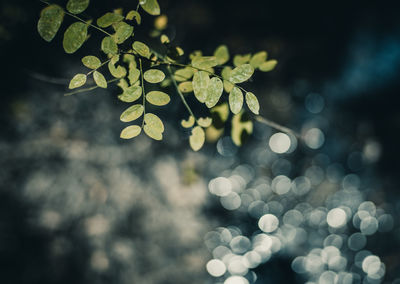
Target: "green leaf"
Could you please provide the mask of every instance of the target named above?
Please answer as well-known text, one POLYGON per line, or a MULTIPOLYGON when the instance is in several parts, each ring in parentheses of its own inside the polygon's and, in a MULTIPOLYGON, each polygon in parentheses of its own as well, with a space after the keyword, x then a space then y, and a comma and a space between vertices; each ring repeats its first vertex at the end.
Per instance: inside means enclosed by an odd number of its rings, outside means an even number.
POLYGON ((230 58, 229 51, 226 45, 221 45, 215 50, 214 55, 216 57, 218 64, 218 65, 222 65, 229 61, 230 58))
POLYGON ((140 98, 142 94, 142 90, 141 86, 130 86, 124 90, 123 94, 119 95, 118 98, 122 101, 130 103, 131 102, 135 101, 140 98))
POLYGON ((60 6, 56 5, 50 5, 42 10, 39 21, 38 22, 37 28, 39 33, 42 38, 48 42, 49 42, 54 38, 60 27, 62 23, 64 16, 64 11, 60 6))
POLYGON ((244 116, 244 112, 240 112, 239 114, 234 115, 232 119, 231 136, 232 140, 236 146, 240 146, 243 144, 243 140, 249 135, 253 132, 253 122, 243 117, 244 116))
POLYGON ((209 117, 205 117, 207 118, 199 118, 197 121, 198 125, 200 125, 200 126, 205 128, 209 127, 212 123, 212 119, 209 117))
POLYGON ((133 50, 139 54, 140 55, 146 58, 149 58, 151 54, 149 47, 145 44, 139 41, 135 41, 132 45, 133 50))
POLYGON ((237 67, 232 70, 230 76, 229 81, 234 84, 241 83, 247 80, 252 76, 254 72, 254 68, 249 64, 244 64, 242 65, 237 67))
POLYGON ((195 151, 197 151, 201 149, 204 144, 205 140, 205 133, 203 129, 199 126, 195 126, 197 127, 193 128, 191 136, 189 137, 189 141, 191 148, 195 151))
POLYGON ((97 86, 101 87, 102 88, 107 88, 107 82, 104 76, 100 72, 96 71, 94 71, 93 76, 95 82, 97 86))
POLYGON ((136 68, 131 68, 129 71, 129 73, 128 78, 131 85, 132 85, 136 82, 137 82, 140 76, 140 70, 139 70, 136 68))
POLYGON ((158 83, 164 80, 165 79, 165 75, 161 70, 155 69, 149 69, 151 70, 147 70, 143 75, 144 80, 145 80, 150 83, 158 83))
POLYGON ((113 77, 118 78, 122 78, 126 76, 127 72, 125 67, 121 66, 114 67, 116 66, 110 61, 108 64, 108 67, 110 72, 113 77))
POLYGON ((260 71, 266 72, 270 71, 274 69, 277 63, 277 61, 275 60, 269 60, 265 62, 260 65, 259 68, 260 71))
POLYGON ((109 54, 117 54, 118 52, 118 47, 116 43, 112 37, 108 36, 104 38, 101 43, 101 48, 104 53, 109 54))
POLYGON ((184 82, 181 82, 178 86, 179 90, 183 93, 188 93, 193 91, 193 87, 192 82, 188 81, 184 82))
POLYGON ((69 89, 74 89, 82 86, 86 83, 87 79, 87 76, 84 74, 76 74, 71 80, 69 85, 69 89))
POLYGON ((189 128, 193 126, 195 122, 195 118, 193 116, 189 116, 188 120, 182 120, 181 123, 182 127, 187 128, 189 128))
POLYGON ((89 0, 69 0, 66 7, 69 12, 73 14, 77 14, 81 13, 86 10, 89 5, 89 0))
POLYGON ((267 53, 266 51, 262 51, 253 55, 250 61, 250 65, 255 69, 259 67, 262 63, 264 63, 267 58, 267 53))
POLYGON ((211 77, 207 90, 207 96, 205 102, 207 107, 210 108, 215 106, 218 102, 223 92, 223 83, 219 78, 215 77, 213 77, 212 79, 211 77))
POLYGON ((133 31, 133 26, 131 26, 128 24, 124 22, 120 22, 116 24, 115 28, 116 32, 113 36, 116 42, 116 43, 121 44, 124 42, 132 35, 133 31))
POLYGON ((144 117, 144 123, 145 121, 144 129, 145 133, 151 138, 157 140, 162 140, 163 137, 162 134, 164 131, 164 126, 160 118, 157 116, 151 113, 147 113, 144 117))
POLYGON ((178 69, 175 73, 174 76, 175 80, 179 82, 186 81, 192 78, 194 74, 194 69, 190 67, 186 67, 182 69, 178 69))
POLYGON ((146 94, 146 100, 150 103, 157 106, 163 106, 169 103, 170 101, 170 96, 167 94, 163 92, 159 91, 152 91, 146 94))
POLYGON ((243 94, 241 90, 237 87, 234 87, 230 93, 229 96, 229 103, 231 111, 235 114, 239 113, 242 108, 243 104, 243 94))
POLYGON ((139 104, 135 104, 127 109, 121 114, 120 119, 121 121, 125 122, 129 122, 135 120, 141 116, 143 115, 144 109, 143 105, 139 104))
POLYGON ((224 79, 228 80, 230 77, 230 73, 231 75, 232 68, 228 66, 224 67, 221 73, 221 75, 223 78, 224 79))
POLYGON ((100 67, 101 66, 101 62, 97 57, 93 56, 86 56, 82 58, 82 63, 87 67, 91 69, 96 69, 100 67))
POLYGON ((251 58, 251 54, 247 54, 245 55, 238 55, 234 56, 233 62, 235 67, 242 65, 249 62, 251 58))
POLYGON ((258 115, 259 113, 259 108, 260 108, 258 100, 256 96, 251 92, 247 92, 245 97, 246 99, 246 103, 249 108, 254 114, 258 115))
POLYGON ((124 139, 129 139, 133 138, 137 136, 141 133, 141 127, 137 125, 132 125, 125 128, 121 131, 120 137, 124 139))
POLYGON ((227 103, 223 103, 219 105, 214 107, 209 111, 214 114, 218 114, 219 120, 220 118, 221 122, 225 122, 228 119, 229 115, 229 108, 227 103))
POLYGON ((126 16, 126 20, 131 20, 135 19, 138 25, 142 24, 141 23, 141 15, 135 10, 131 10, 126 16))
POLYGON ((75 52, 82 46, 85 41, 87 37, 87 35, 88 25, 84 23, 80 22, 76 22, 69 26, 67 30, 66 30, 64 34, 63 45, 65 51, 70 54, 75 52))
POLYGON ((156 15, 160 15, 160 7, 157 1, 158 0, 140 0, 139 3, 144 10, 151 15, 155 16, 156 15))
POLYGON ((97 25, 103 28, 109 27, 110 26, 115 23, 122 21, 125 18, 121 15, 117 14, 109 12, 107 13, 98 19, 97 20, 97 25))
POLYGON ((197 56, 192 59, 191 65, 196 68, 203 69, 207 69, 215 66, 218 65, 218 62, 215 56, 197 56))
POLYGON ((207 93, 208 87, 210 80, 208 73, 203 71, 199 71, 194 74, 192 84, 195 96, 202 103, 204 103, 207 97, 207 93))

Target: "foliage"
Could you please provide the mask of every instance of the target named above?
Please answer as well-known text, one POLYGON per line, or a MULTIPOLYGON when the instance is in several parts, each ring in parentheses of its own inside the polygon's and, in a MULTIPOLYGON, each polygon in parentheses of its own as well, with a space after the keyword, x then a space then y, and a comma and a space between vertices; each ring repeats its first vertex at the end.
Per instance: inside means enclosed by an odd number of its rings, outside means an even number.
POLYGON ((75 74, 69 85, 69 89, 78 89, 67 94, 69 95, 98 88, 106 88, 112 83, 117 83, 122 93, 117 97, 123 102, 134 103, 121 114, 120 120, 128 124, 141 118, 141 122, 128 126, 121 131, 120 137, 124 139, 134 138, 143 132, 152 139, 163 140, 164 124, 157 114, 146 112, 146 104, 163 107, 171 102, 170 95, 163 91, 168 87, 173 86, 189 113, 189 118, 181 122, 182 127, 191 129, 189 144, 195 152, 201 149, 205 141, 215 141, 223 134, 225 123, 232 112, 231 136, 234 143, 240 147, 245 133, 251 134, 253 127, 249 113, 258 116, 260 107, 257 97, 251 92, 245 90, 240 84, 249 81, 256 70, 266 72, 273 70, 277 62, 276 60, 267 60, 267 51, 262 51, 257 53, 231 56, 227 47, 223 45, 217 47, 213 55, 207 56, 200 51, 195 51, 185 58, 183 48, 172 45, 167 35, 161 32, 166 27, 167 19, 165 15, 160 15, 160 7, 157 0, 139 0, 136 9, 124 14, 122 8, 105 14, 93 21, 76 16, 88 8, 90 0, 69 0, 65 10, 61 6, 40 0, 48 5, 41 13, 37 28, 39 33, 44 40, 51 41, 60 29, 65 14, 77 20, 64 31, 63 46, 66 53, 70 54, 76 52, 89 38, 89 32, 93 29, 105 35, 99 44, 102 53, 97 56, 89 55, 82 58, 82 64, 90 70, 85 74, 75 74), (155 21, 155 31, 151 34, 159 36, 164 52, 157 52, 147 44, 136 39, 133 32, 141 23, 140 8, 149 14, 157 17, 155 21), (185 98, 193 93, 198 102, 210 109, 210 116, 203 118, 196 117, 185 98), (89 82, 91 77, 96 85, 88 88, 81 88, 89 82), (151 86, 152 91, 145 92, 145 85, 151 86), (223 96, 224 92, 228 94, 228 103, 223 96), (250 112, 242 108, 245 103, 250 112), (153 90, 156 84, 160 90, 153 90), (232 65, 228 64, 232 57, 232 65), (136 102, 142 97, 141 103, 136 102))

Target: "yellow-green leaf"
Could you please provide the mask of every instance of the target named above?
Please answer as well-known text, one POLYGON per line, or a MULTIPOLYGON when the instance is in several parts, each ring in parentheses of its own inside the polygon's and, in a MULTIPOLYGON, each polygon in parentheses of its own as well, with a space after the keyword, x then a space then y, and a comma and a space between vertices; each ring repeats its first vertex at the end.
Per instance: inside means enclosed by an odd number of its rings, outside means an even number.
POLYGON ((139 54, 140 55, 146 58, 149 58, 151 54, 149 47, 145 44, 139 41, 135 41, 132 45, 133 50, 139 54))
POLYGON ((231 75, 232 68, 228 66, 224 67, 221 73, 221 75, 223 78, 224 79, 228 80, 230 77, 230 73, 231 75))
POLYGON ((108 36, 104 38, 101 43, 101 48, 104 53, 109 54, 117 54, 118 52, 118 47, 116 43, 112 37, 108 36))
POLYGON ((121 121, 125 122, 129 122, 135 120, 141 116, 143 116, 142 115, 144 111, 143 105, 139 104, 135 104, 127 109, 121 114, 120 119, 121 121))
POLYGON ((249 108, 254 114, 258 115, 259 113, 259 108, 260 108, 258 100, 256 96, 251 92, 247 92, 245 97, 246 99, 246 103, 249 108))
POLYGON ((191 136, 189 137, 189 141, 191 148, 195 151, 197 151, 201 149, 204 144, 205 140, 205 133, 203 129, 199 126, 195 126, 197 127, 193 128, 191 136))
POLYGON ((206 128, 210 126, 212 122, 212 119, 210 117, 207 117, 203 118, 199 118, 197 121, 198 125, 202 127, 206 128))
POLYGON ((234 87, 230 93, 229 96, 229 103, 231 111, 235 114, 239 113, 242 108, 243 104, 243 94, 241 90, 237 87, 234 87))
POLYGON ((207 69, 215 66, 218 65, 218 62, 215 56, 197 56, 192 59, 191 65, 196 68, 205 69, 207 69))
POLYGON ((235 68, 231 71, 229 81, 234 84, 241 83, 247 80, 252 76, 254 72, 254 68, 249 64, 244 64, 235 68))
POLYGON ((260 65, 259 68, 260 71, 266 72, 270 71, 274 69, 277 63, 277 61, 275 60, 269 60, 265 62, 260 65))
POLYGON ((97 20, 97 25, 103 28, 109 27, 110 26, 115 23, 122 21, 125 18, 121 15, 117 14, 109 12, 107 13, 98 19, 97 20))
POLYGON ((139 26, 141 23, 141 16, 136 10, 132 10, 126 15, 126 19, 129 20, 133 20, 134 18, 139 26))
POLYGON ((210 80, 208 73, 203 71, 199 71, 194 74, 192 83, 195 96, 200 102, 204 103, 207 97, 207 93, 208 87, 210 80))
POLYGON ((94 71, 93 76, 95 82, 97 86, 101 87, 102 88, 107 88, 107 82, 104 76, 100 72, 96 71, 94 71))
POLYGON ((162 134, 164 131, 164 126, 160 118, 157 116, 151 113, 147 113, 144 117, 144 123, 145 121, 144 129, 145 133, 151 138, 157 140, 162 140, 163 137, 162 134))
POLYGON ((54 38, 60 27, 62 23, 64 16, 64 11, 60 6, 56 5, 50 5, 42 10, 39 21, 38 22, 37 28, 40 35, 43 39, 49 42, 54 38))
POLYGON ((250 61, 250 65, 255 69, 259 67, 262 63, 264 63, 267 58, 267 53, 266 51, 262 51, 253 55, 250 61))
POLYGON ((82 63, 87 67, 91 69, 96 69, 100 67, 101 65, 101 61, 95 56, 86 56, 82 58, 82 63))
POLYGON ((115 23, 115 28, 116 32, 113 36, 116 42, 116 43, 121 44, 131 36, 133 32, 133 26, 131 26, 128 24, 124 22, 120 22, 116 24, 115 23))
POLYGON ((242 65, 249 62, 251 58, 251 54, 247 54, 245 55, 238 55, 234 56, 233 62, 235 67, 242 65))
POLYGON ((158 0, 140 0, 139 3, 144 10, 151 15, 155 16, 156 15, 160 15, 160 7, 157 1, 158 0))
POLYGON ((140 76, 140 70, 139 70, 136 68, 131 68, 129 71, 129 73, 128 78, 131 85, 132 85, 136 82, 137 82, 140 76))
POLYGON ((182 120, 181 123, 182 127, 187 128, 189 128, 193 126, 195 122, 195 118, 193 116, 189 116, 188 120, 182 120))
POLYGON ((125 67, 118 65, 120 66, 115 67, 115 66, 111 61, 108 63, 108 67, 110 72, 113 77, 118 78, 122 78, 126 76, 127 72, 125 67))
POLYGON ((215 50, 214 55, 216 58, 219 65, 222 65, 229 61, 230 55, 229 56, 229 51, 226 45, 221 45, 215 50))
POLYGON ((244 112, 240 112, 240 113, 233 116, 232 120, 231 135, 232 140, 236 146, 241 146, 245 137, 249 135, 253 132, 253 125, 252 121, 244 119, 243 116, 244 112))
POLYGON ((69 12, 73 14, 77 14, 81 13, 86 10, 89 5, 89 0, 69 0, 66 7, 69 12))
POLYGON ((72 89, 77 88, 82 86, 86 83, 87 79, 87 76, 84 74, 76 74, 71 80, 69 85, 69 89, 72 89))
POLYGON ((186 81, 190 79, 191 79, 194 74, 194 72, 193 68, 187 67, 186 67, 182 69, 178 69, 175 73, 174 76, 175 80, 179 82, 186 81))
POLYGON ((162 34, 160 38, 160 40, 162 44, 166 44, 170 43, 170 40, 168 36, 164 34, 162 34))
POLYGON ((158 83, 164 80, 165 76, 165 75, 161 70, 155 69, 149 69, 151 70, 147 70, 143 75, 143 77, 147 82, 152 83, 158 83))
POLYGON ((129 86, 131 87, 127 87, 122 94, 117 97, 122 101, 130 103, 131 102, 135 101, 140 98, 142 94, 142 90, 141 86, 129 86))
POLYGON ((214 107, 209 111, 214 114, 218 114, 219 118, 222 121, 220 122, 224 122, 228 119, 229 115, 229 108, 227 103, 223 103, 219 105, 214 107))
POLYGON ((188 81, 184 82, 181 82, 178 86, 179 90, 183 93, 188 93, 193 91, 193 89, 192 82, 188 81))
POLYGON ((146 100, 150 103, 157 106, 163 106, 169 103, 170 101, 170 96, 167 94, 163 92, 159 91, 152 91, 146 94, 146 100))
POLYGON ((137 125, 132 125, 125 128, 121 131, 120 137, 124 139, 129 139, 133 138, 137 136, 141 133, 141 127, 137 125))
POLYGON ((226 80, 223 81, 225 91, 228 93, 230 93, 235 85, 226 80))
POLYGON ((223 92, 223 83, 220 78, 214 77, 210 79, 207 90, 207 96, 205 102, 207 107, 210 108, 215 106, 218 102, 223 92))
POLYGON ((63 45, 65 52, 70 54, 75 52, 82 46, 85 41, 87 37, 87 35, 88 25, 84 23, 80 22, 75 22, 77 23, 74 23, 68 27, 64 34, 63 45))

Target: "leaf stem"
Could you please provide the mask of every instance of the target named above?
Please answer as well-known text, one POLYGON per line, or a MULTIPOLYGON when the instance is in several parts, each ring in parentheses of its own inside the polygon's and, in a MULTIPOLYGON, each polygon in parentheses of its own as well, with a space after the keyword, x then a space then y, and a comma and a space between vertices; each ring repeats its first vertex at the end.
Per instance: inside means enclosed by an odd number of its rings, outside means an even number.
POLYGON ((99 69, 106 64, 111 61, 111 58, 101 64, 100 66, 95 69, 94 69, 90 71, 86 74, 88 76, 99 69))
POLYGON ((301 138, 300 134, 290 129, 275 122, 263 117, 259 115, 258 115, 254 117, 255 120, 261 123, 271 127, 277 130, 294 136, 299 139, 301 139, 301 138))
POLYGON ((144 122, 145 122, 144 118, 146 113, 145 102, 146 98, 145 97, 145 92, 144 83, 143 74, 142 61, 140 57, 139 59, 139 64, 141 76, 142 89, 143 103, 142 101, 143 105, 143 112, 142 129, 144 126, 144 122))
MULTIPOLYGON (((67 93, 64 94, 64 96, 68 96, 73 95, 75 94, 89 91, 99 88, 100 87, 96 85, 88 88, 81 89, 67 93)), ((106 82, 109 83, 107 84, 120 80, 120 78, 115 78, 106 82)))

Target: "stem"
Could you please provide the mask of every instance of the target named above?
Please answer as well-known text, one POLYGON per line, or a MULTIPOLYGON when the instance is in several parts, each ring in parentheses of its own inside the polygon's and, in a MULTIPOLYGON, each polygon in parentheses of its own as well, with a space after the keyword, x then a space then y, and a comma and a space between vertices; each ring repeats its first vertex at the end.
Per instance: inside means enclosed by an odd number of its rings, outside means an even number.
POLYGON ((257 115, 256 117, 255 115, 255 120, 259 122, 269 126, 275 129, 280 131, 294 136, 299 139, 301 139, 301 136, 296 132, 290 129, 275 122, 263 117, 259 115, 257 115))
MULTIPOLYGON (((95 85, 97 86, 93 86, 88 88, 81 89, 67 93, 64 94, 64 96, 68 96, 73 95, 75 94, 89 91, 99 88, 99 86, 95 85)), ((109 84, 119 80, 121 79, 119 78, 115 78, 106 82, 109 84)))
POLYGON ((139 59, 139 64, 141 76, 142 89, 143 103, 143 112, 142 129, 144 126, 144 121, 145 123, 144 118, 146 113, 145 102, 145 94, 144 81, 143 76, 142 61, 140 57, 139 59))
POLYGON ((104 62, 97 68, 90 71, 86 74, 88 76, 99 69, 106 64, 112 60, 110 59, 108 59, 108 60, 104 62))
POLYGON ((185 106, 189 113, 195 120, 197 123, 197 120, 195 116, 187 102, 184 97, 182 93, 179 89, 178 85, 174 77, 170 66, 168 64, 167 68, 170 75, 170 77, 181 99, 184 105, 185 106))
MULTIPOLYGON (((109 36, 113 36, 112 35, 103 29, 95 25, 88 23, 84 20, 77 16, 73 14, 68 12, 63 9, 65 14, 66 14, 92 27, 104 33, 109 36)), ((41 2, 47 5, 51 5, 52 4, 44 0, 38 0, 41 2)))

